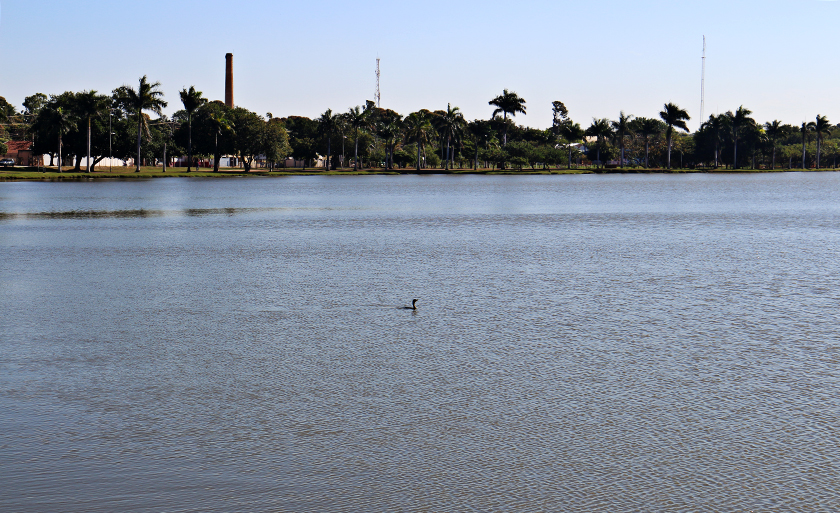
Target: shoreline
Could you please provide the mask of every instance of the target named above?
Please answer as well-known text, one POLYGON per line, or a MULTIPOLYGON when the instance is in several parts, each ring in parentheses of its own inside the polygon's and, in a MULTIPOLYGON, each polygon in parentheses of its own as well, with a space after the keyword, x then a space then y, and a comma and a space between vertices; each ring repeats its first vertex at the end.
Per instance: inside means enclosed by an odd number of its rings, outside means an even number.
POLYGON ((41 171, 36 168, 0 168, 0 182, 13 181, 84 181, 171 178, 285 177, 296 176, 361 176, 414 175, 559 175, 582 174, 682 174, 705 173, 732 174, 756 173, 813 172, 838 172, 836 168, 806 169, 793 168, 761 169, 742 169, 704 168, 700 169, 624 168, 595 169, 591 168, 572 168, 505 170, 482 168, 477 170, 469 169, 425 169, 418 172, 413 168, 387 170, 380 168, 365 169, 358 171, 350 169, 325 171, 320 169, 269 171, 260 170, 222 169, 218 172, 208 171, 197 171, 187 172, 185 168, 169 168, 165 173, 161 168, 145 167, 139 173, 121 168, 113 172, 96 170, 90 173, 74 171, 65 171, 58 173, 56 167, 41 171))

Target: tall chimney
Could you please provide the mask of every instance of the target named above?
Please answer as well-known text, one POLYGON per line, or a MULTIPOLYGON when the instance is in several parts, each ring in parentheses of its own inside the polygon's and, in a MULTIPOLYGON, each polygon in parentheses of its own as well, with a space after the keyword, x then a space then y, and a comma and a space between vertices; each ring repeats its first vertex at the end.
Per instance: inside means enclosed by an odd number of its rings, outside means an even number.
POLYGON ((232 109, 234 105, 233 92, 233 53, 227 53, 225 57, 226 61, 225 88, 225 104, 232 109))

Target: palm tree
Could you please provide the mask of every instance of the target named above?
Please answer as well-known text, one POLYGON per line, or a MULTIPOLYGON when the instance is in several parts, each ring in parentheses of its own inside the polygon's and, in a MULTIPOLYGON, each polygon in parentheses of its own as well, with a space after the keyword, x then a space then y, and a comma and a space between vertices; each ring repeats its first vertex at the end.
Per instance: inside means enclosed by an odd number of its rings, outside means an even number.
POLYGON ((215 142, 214 153, 214 172, 218 172, 221 155, 219 149, 218 137, 226 132, 233 132, 233 127, 232 122, 227 115, 226 109, 224 110, 216 110, 209 113, 208 119, 213 130, 215 142))
POLYGON ((613 132, 608 119, 604 118, 601 119, 593 118, 593 123, 585 130, 585 135, 589 136, 596 137, 596 160, 600 163, 600 152, 602 141, 611 136, 613 132))
POLYGON ((559 125, 559 134, 567 143, 569 156, 568 157, 568 169, 571 169, 572 155, 572 144, 581 141, 585 135, 585 131, 578 123, 574 123, 570 120, 567 121, 559 125))
POLYGON ((504 88, 502 95, 498 96, 487 103, 497 107, 492 114, 493 117, 502 112, 504 116, 505 126, 503 147, 507 145, 507 134, 508 130, 507 119, 508 114, 514 116, 518 113, 526 114, 525 100, 517 95, 515 92, 510 92, 504 88))
POLYGON ((354 154, 355 170, 360 170, 358 155, 358 144, 359 128, 365 125, 371 110, 367 109, 363 109, 359 106, 355 106, 348 111, 345 115, 348 123, 354 129, 355 135, 355 152, 354 154))
POLYGON ((115 91, 115 101, 121 105, 129 113, 137 113, 137 155, 136 168, 135 172, 140 172, 141 136, 144 131, 149 134, 147 119, 143 115, 143 110, 148 110, 160 115, 163 108, 167 107, 167 102, 161 99, 165 94, 157 88, 161 87, 159 82, 151 83, 147 82, 147 77, 144 75, 139 81, 139 85, 137 90, 127 85, 122 86, 115 91))
POLYGON ((92 169, 90 158, 91 156, 91 126, 93 117, 98 117, 110 107, 110 98, 103 95, 98 95, 96 90, 91 90, 76 94, 75 107, 80 118, 87 120, 87 159, 86 172, 90 173, 92 169))
POLYGON ((672 144, 673 128, 676 127, 688 132, 689 130, 685 122, 691 119, 686 111, 673 103, 670 102, 664 105, 664 110, 660 112, 660 118, 667 124, 666 135, 668 147, 667 158, 667 163, 668 169, 671 169, 671 156, 672 144))
POLYGON ((180 91, 180 97, 185 110, 188 115, 188 168, 187 172, 191 172, 192 158, 191 125, 192 117, 195 111, 208 101, 207 99, 202 97, 202 91, 196 91, 194 86, 190 86, 189 90, 185 88, 180 91))
POLYGON ((720 167, 720 158, 721 144, 723 140, 723 136, 727 129, 729 122, 728 117, 724 114, 716 116, 712 114, 710 115, 708 120, 701 125, 701 129, 707 131, 710 135, 714 143, 714 148, 715 168, 720 167))
POLYGON ((492 134, 492 129, 488 121, 480 120, 474 120, 466 125, 467 130, 474 144, 475 150, 475 156, 473 169, 477 171, 479 156, 479 147, 484 144, 486 144, 492 134))
POLYGON ((438 131, 447 143, 446 148, 445 169, 449 169, 450 164, 452 157, 450 150, 451 141, 452 137, 460 134, 465 122, 458 106, 453 108, 448 103, 446 111, 442 111, 441 115, 435 118, 435 124, 438 131))
POLYGON ((40 115, 44 117, 45 121, 48 121, 50 125, 56 129, 58 136, 58 173, 62 173, 62 136, 76 127, 76 119, 69 110, 60 105, 56 105, 52 102, 48 106, 43 109, 40 115))
POLYGON ((727 112, 726 117, 727 115, 732 132, 734 146, 733 161, 733 169, 738 169, 737 152, 738 142, 743 128, 749 126, 754 125, 755 121, 748 116, 753 112, 743 107, 743 105, 738 108, 734 114, 727 112))
POLYGON ((338 115, 333 115, 331 109, 327 109, 320 117, 318 120, 319 125, 318 129, 321 134, 327 138, 327 157, 325 165, 325 170, 330 170, 331 142, 331 136, 335 133, 338 115))
POLYGON ((820 167, 821 143, 824 135, 831 135, 831 126, 826 116, 817 115, 815 123, 814 121, 813 130, 816 134, 817 144, 817 153, 816 168, 819 169, 820 167))
POLYGON ((624 149, 625 151, 624 138, 628 135, 632 135, 632 130, 630 124, 633 115, 626 115, 621 110, 619 120, 611 122, 612 130, 619 141, 620 151, 620 167, 624 167, 624 149))
POLYGON ((662 132, 662 122, 652 118, 646 118, 636 118, 634 125, 634 131, 644 138, 645 146, 645 167, 649 169, 649 145, 650 137, 658 134, 662 132))
POLYGON ((771 169, 775 169, 775 159, 776 155, 777 141, 783 136, 785 131, 781 121, 777 120, 770 122, 766 122, 764 126, 765 132, 772 147, 772 152, 771 169))
POLYGON ((397 139, 401 135, 403 127, 402 122, 402 117, 397 113, 392 110, 380 109, 377 122, 375 128, 377 135, 382 138, 385 145, 386 155, 386 161, 385 165, 386 169, 393 169, 393 154, 397 139))
POLYGON ((815 129, 815 123, 811 122, 807 123, 803 122, 801 126, 800 131, 802 135, 802 169, 805 169, 806 165, 806 146, 808 137, 808 133, 815 129))
POLYGON ((432 122, 433 114, 425 108, 421 110, 410 114, 404 120, 406 130, 407 140, 413 140, 417 145, 417 153, 416 170, 419 172, 421 168, 421 148, 424 142, 427 142, 429 134, 433 129, 432 122))

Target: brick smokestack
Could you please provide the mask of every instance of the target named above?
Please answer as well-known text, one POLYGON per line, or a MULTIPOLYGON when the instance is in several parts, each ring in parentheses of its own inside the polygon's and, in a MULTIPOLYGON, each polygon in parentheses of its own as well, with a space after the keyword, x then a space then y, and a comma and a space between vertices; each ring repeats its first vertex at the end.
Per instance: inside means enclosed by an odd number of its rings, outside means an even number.
POLYGON ((232 109, 234 105, 233 92, 233 53, 227 53, 225 57, 226 61, 225 86, 225 104, 232 109))

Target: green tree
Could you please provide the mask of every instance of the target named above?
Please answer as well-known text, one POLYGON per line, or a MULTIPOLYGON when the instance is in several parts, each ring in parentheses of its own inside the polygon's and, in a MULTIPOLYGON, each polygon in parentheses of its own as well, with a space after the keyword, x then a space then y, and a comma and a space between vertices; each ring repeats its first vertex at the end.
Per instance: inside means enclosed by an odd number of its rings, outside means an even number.
POLYGON ((202 96, 202 92, 196 90, 194 86, 190 86, 189 90, 185 88, 180 91, 181 101, 187 114, 188 132, 188 168, 187 172, 191 172, 192 160, 192 122, 193 116, 197 109, 209 101, 202 96))
POLYGON ((77 94, 75 98, 75 107, 79 118, 86 121, 87 129, 87 140, 86 151, 87 159, 86 172, 90 173, 92 169, 91 160, 91 125, 93 117, 99 117, 110 108, 111 104, 110 98, 104 95, 99 95, 94 89, 77 94))
POLYGON ((473 170, 478 170, 479 152, 480 147, 486 148, 489 141, 493 134, 492 128, 489 122, 481 120, 475 120, 466 124, 466 129, 474 146, 474 155, 473 170))
POLYGON ((17 114, 14 106, 9 103, 4 97, 0 96, 0 121, 8 121, 17 114))
POLYGON ((664 105, 664 109, 660 113, 660 117, 667 126, 666 135, 668 145, 667 154, 667 167, 671 170, 671 156, 672 144, 673 128, 676 127, 688 132, 689 130, 685 122, 691 119, 688 113, 675 104, 670 102, 664 105))
POLYGON ((24 99, 23 105, 25 110, 25 114, 29 116, 37 116, 40 111, 48 102, 48 97, 42 93, 36 93, 36 94, 29 96, 24 99))
POLYGON ((385 146, 385 159, 386 169, 393 169, 395 147, 403 131, 402 116, 393 110, 387 109, 377 109, 378 113, 376 117, 375 127, 376 133, 382 140, 385 146))
POLYGON ((453 108, 448 103, 447 110, 440 116, 436 117, 435 122, 436 127, 441 136, 446 139, 446 150, 445 169, 449 169, 452 158, 450 150, 451 139, 458 136, 462 132, 465 122, 458 106, 453 108))
POLYGON ((367 124, 368 117, 372 111, 370 109, 364 108, 364 109, 359 106, 356 106, 349 109, 345 116, 348 123, 354 130, 354 162, 355 170, 360 170, 358 154, 359 130, 367 124))
POLYGON ((570 120, 568 120, 559 126, 559 136, 567 142, 568 154, 568 169, 571 169, 572 155, 572 145, 581 141, 585 137, 586 133, 578 123, 574 123, 570 120))
POLYGON ((777 120, 770 122, 766 122, 764 126, 765 132, 772 148, 772 152, 771 169, 775 169, 776 151, 778 142, 785 134, 784 126, 781 121, 777 120))
POLYGON ((160 115, 168 103, 161 99, 165 95, 159 90, 160 82, 149 83, 145 75, 140 78, 137 90, 127 85, 121 86, 115 90, 113 95, 115 103, 120 106, 128 113, 135 113, 137 117, 137 138, 136 142, 137 152, 136 172, 140 172, 141 152, 141 135, 144 131, 149 135, 148 123, 145 116, 143 116, 143 111, 150 111, 160 115))
POLYGON ((749 116, 753 112, 742 105, 738 108, 734 114, 730 112, 726 113, 731 131, 733 142, 733 168, 738 169, 738 164, 737 155, 738 143, 742 133, 747 131, 748 127, 755 125, 755 121, 749 116))
POLYGON ((802 139, 802 164, 801 168, 804 169, 806 168, 806 148, 808 140, 808 136, 810 132, 814 131, 815 127, 815 123, 811 122, 807 123, 803 122, 801 126, 800 131, 802 139))
POLYGON ((701 128, 707 131, 713 143, 714 149, 715 168, 718 168, 720 164, 720 150, 723 140, 723 136, 727 129, 728 123, 728 118, 723 114, 719 115, 710 115, 708 120, 703 124, 701 128))
POLYGON ((318 133, 327 139, 327 148, 325 166, 325 170, 330 170, 331 144, 331 139, 336 130, 337 120, 337 115, 333 114, 331 109, 327 109, 318 119, 318 133))
POLYGON ((585 135, 596 138, 596 159, 600 164, 600 154, 604 143, 613 133, 609 120, 604 118, 601 119, 593 118, 592 124, 586 130, 585 135))
POLYGON ((261 153, 264 147, 263 142, 265 125, 266 123, 260 115, 241 107, 235 107, 230 112, 230 118, 232 126, 231 134, 235 151, 242 163, 246 173, 250 171, 256 156, 261 153))
POLYGON ((643 117, 634 119, 632 123, 632 130, 643 138, 645 147, 645 168, 649 168, 649 158, 650 138, 659 134, 664 130, 664 123, 654 118, 643 117))
POLYGON ((269 165, 269 171, 274 170, 274 163, 286 157, 291 150, 289 142, 288 134, 281 120, 277 118, 272 117, 266 124, 262 140, 262 151, 266 157, 269 165))
POLYGON ((504 129, 503 146, 507 146, 508 134, 508 130, 507 117, 509 113, 512 117, 519 113, 526 114, 525 100, 517 95, 518 94, 504 89, 502 94, 487 103, 496 107, 491 116, 496 117, 499 113, 503 113, 504 121, 504 129))
POLYGON ((62 141, 63 135, 76 128, 77 120, 74 114, 70 109, 63 105, 57 104, 48 108, 42 109, 42 113, 49 124, 53 126, 58 138, 58 172, 62 173, 62 141))
POLYGON ((826 116, 817 115, 813 126, 813 130, 816 135, 817 148, 816 149, 816 168, 820 169, 821 144, 824 136, 829 136, 831 133, 831 125, 826 116))
POLYGON ((419 172, 421 168, 421 150, 429 141, 429 136, 433 129, 432 123, 433 115, 430 111, 423 109, 422 110, 409 114, 404 121, 406 132, 406 137, 409 142, 413 142, 417 144, 417 151, 416 170, 419 172))
POLYGON ((612 130, 619 142, 620 150, 620 159, 619 163, 620 167, 624 167, 625 137, 632 135, 632 130, 631 121, 634 115, 627 115, 621 110, 619 120, 611 122, 612 130))

